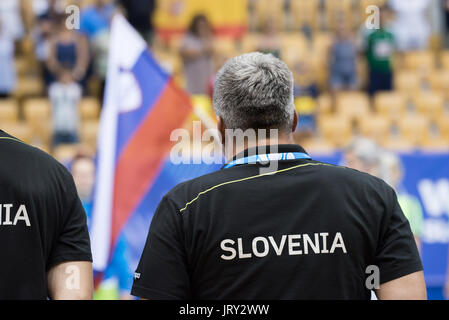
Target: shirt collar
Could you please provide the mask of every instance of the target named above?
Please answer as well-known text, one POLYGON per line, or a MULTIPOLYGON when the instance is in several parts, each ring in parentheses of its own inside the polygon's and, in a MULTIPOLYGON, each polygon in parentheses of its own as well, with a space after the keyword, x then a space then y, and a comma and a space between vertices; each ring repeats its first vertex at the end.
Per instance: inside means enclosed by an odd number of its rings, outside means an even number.
MULTIPOLYGON (((273 145, 261 146, 249 148, 239 153, 232 158, 229 162, 235 160, 254 155, 266 154, 275 153, 286 153, 295 152, 308 154, 307 153, 304 148, 299 145, 291 144, 285 144, 281 145, 273 145)), ((221 168, 223 169, 227 163, 221 168)))

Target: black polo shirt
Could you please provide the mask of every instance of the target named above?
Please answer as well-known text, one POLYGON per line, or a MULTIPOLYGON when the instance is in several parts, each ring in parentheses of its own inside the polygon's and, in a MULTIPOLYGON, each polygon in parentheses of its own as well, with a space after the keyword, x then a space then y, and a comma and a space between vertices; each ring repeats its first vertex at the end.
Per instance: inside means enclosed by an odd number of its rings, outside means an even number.
MULTIPOLYGON (((370 299, 370 292, 365 285, 366 278, 373 273, 366 268, 372 265, 379 267, 381 284, 423 269, 409 224, 398 204, 395 192, 382 180, 349 168, 335 166, 307 159, 278 161, 278 169, 270 173, 261 173, 262 163, 237 165, 178 185, 163 198, 152 221, 144 251, 136 271, 132 294, 146 299, 370 299)), ((280 145, 277 152, 305 152, 301 147, 294 145, 280 145)), ((235 158, 258 152, 249 150, 235 158)))
POLYGON ((89 237, 87 229, 85 212, 77 195, 76 189, 71 175, 63 166, 47 154, 20 141, 0 130, 0 284, 0 300, 7 299, 44 299, 48 298, 46 273, 53 266, 59 263, 70 261, 92 261, 89 237))

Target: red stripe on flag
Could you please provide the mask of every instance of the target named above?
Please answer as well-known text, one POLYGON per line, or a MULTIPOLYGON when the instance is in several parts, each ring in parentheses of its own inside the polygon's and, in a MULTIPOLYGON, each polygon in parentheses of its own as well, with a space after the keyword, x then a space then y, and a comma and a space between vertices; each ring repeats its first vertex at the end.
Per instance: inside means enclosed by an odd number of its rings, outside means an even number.
POLYGON ((152 180, 156 178, 162 163, 174 142, 170 141, 170 137, 172 130, 182 127, 192 109, 189 97, 174 85, 173 80, 170 80, 150 113, 142 123, 124 149, 118 160, 115 174, 113 208, 111 231, 111 251, 115 246, 116 240, 123 226, 141 201, 148 189, 152 180))

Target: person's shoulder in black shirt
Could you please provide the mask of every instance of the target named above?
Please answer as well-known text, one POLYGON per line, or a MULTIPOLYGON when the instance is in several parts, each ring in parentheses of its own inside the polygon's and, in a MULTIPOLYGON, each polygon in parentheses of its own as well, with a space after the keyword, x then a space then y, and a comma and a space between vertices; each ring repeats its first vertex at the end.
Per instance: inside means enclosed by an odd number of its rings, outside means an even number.
POLYGON ((85 212, 79 198, 71 175, 66 168, 50 156, 37 148, 31 147, 0 130, 0 149, 2 153, 0 164, 0 242, 5 244, 0 251, 0 298, 9 299, 35 299, 84 297, 84 284, 89 281, 89 270, 92 259, 85 212), (73 296, 67 293, 60 282, 73 273, 79 279, 75 279, 73 296), (60 273, 68 273, 61 278, 60 273))
POLYGON ((409 224, 398 204, 394 191, 381 180, 354 170, 315 161, 300 146, 293 144, 293 136, 298 120, 293 103, 293 77, 286 65, 272 56, 252 52, 229 60, 219 72, 215 83, 214 106, 218 119, 217 125, 228 161, 222 170, 181 184, 170 191, 161 201, 152 220, 146 244, 136 271, 132 294, 150 299, 369 299, 373 288, 380 299, 425 299, 425 287, 421 262, 409 224), (270 131, 269 135, 259 133, 261 129, 270 131))

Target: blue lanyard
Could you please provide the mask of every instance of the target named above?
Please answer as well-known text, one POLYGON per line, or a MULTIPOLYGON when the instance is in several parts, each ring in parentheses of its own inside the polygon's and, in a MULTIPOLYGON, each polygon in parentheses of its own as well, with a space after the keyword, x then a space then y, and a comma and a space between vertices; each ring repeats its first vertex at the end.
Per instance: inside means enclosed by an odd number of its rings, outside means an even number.
POLYGON ((287 153, 278 153, 268 154, 254 155, 247 157, 237 159, 232 161, 225 165, 224 169, 230 168, 238 165, 245 164, 266 163, 270 161, 290 160, 307 159, 312 159, 309 155, 299 152, 289 152, 287 153))

